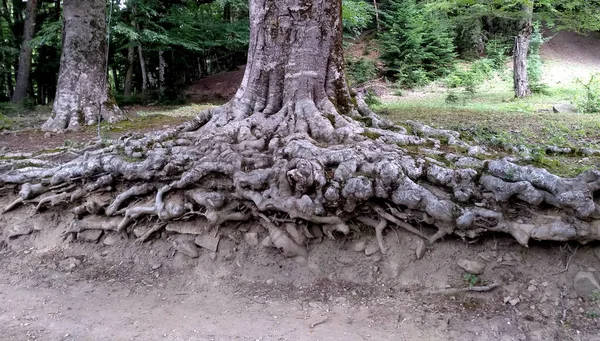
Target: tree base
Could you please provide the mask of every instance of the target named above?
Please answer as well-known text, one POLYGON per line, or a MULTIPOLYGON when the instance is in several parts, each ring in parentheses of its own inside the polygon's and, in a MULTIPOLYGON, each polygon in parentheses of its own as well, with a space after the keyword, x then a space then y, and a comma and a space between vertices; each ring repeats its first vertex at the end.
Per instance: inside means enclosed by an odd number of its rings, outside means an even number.
POLYGON ((126 136, 108 145, 97 144, 79 152, 79 157, 65 163, 53 164, 43 155, 25 161, 33 166, 7 172, 0 177, 5 188, 20 188, 19 197, 4 209, 5 213, 22 204, 34 204, 35 212, 57 206, 71 208, 74 217, 64 235, 76 235, 88 229, 132 233, 139 222, 155 226, 138 237, 143 241, 165 228, 184 233, 192 226, 209 228, 255 221, 268 231, 269 239, 263 242, 278 248, 288 257, 307 258, 306 241, 319 235, 330 237, 374 228, 381 253, 386 253, 385 229, 393 225, 410 231, 431 243, 451 234, 464 238, 476 238, 488 232, 507 232, 525 247, 530 239, 587 242, 600 239, 600 207, 593 197, 600 192, 600 171, 588 171, 573 179, 565 179, 531 166, 520 166, 508 159, 494 158, 481 147, 468 145, 457 132, 437 129, 415 122, 406 122, 405 126, 394 125, 373 114, 360 99, 356 117, 341 115, 334 110, 326 114, 308 99, 286 105, 276 114, 253 113, 235 101, 222 107, 202 112, 193 120, 176 128, 140 136, 126 136))

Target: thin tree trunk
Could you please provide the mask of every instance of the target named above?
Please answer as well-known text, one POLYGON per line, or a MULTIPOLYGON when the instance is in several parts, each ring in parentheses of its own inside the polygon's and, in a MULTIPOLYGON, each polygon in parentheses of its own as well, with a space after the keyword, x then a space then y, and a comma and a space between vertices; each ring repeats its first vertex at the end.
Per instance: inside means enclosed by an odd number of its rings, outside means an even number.
POLYGON ((525 15, 525 19, 523 20, 521 28, 518 34, 515 38, 514 50, 513 53, 514 75, 514 83, 515 97, 522 98, 531 95, 531 90, 529 84, 527 72, 527 57, 529 49, 530 41, 533 30, 532 17, 532 7, 528 6, 523 6, 523 11, 525 15))
POLYGON ((140 65, 140 69, 142 77, 142 93, 146 93, 148 86, 148 75, 146 71, 145 59, 144 58, 143 49, 140 41, 140 43, 138 46, 138 53, 140 65))
POLYGON ((128 49, 128 65, 125 77, 124 90, 124 96, 131 96, 132 92, 133 77, 133 73, 135 58, 135 47, 131 44, 128 49))
POLYGON ((159 89, 161 96, 164 95, 165 85, 165 71, 167 66, 165 60, 164 55, 164 51, 160 50, 162 51, 159 51, 159 89))
POLYGON ((106 34, 105 5, 104 0, 64 0, 64 22, 62 55, 57 88, 53 109, 53 116, 43 125, 42 130, 57 131, 65 129, 75 130, 84 125, 94 125, 101 119, 113 122, 122 118, 121 112, 114 102, 109 93, 106 70, 106 51, 107 47, 106 34))
POLYGON ((373 3, 375 11, 375 16, 377 31, 380 31, 380 25, 379 12, 378 7, 377 0, 373 0, 373 3))
POLYGON ((114 86, 114 89, 113 89, 115 93, 119 93, 120 91, 120 85, 119 81, 118 74, 117 70, 115 66, 112 66, 111 69, 114 86))
POLYGON ((27 0, 26 17, 23 38, 20 51, 19 64, 16 80, 15 90, 10 101, 15 104, 21 104, 27 96, 29 86, 29 82, 31 71, 33 49, 31 45, 31 40, 34 36, 36 23, 36 16, 38 0, 27 0))

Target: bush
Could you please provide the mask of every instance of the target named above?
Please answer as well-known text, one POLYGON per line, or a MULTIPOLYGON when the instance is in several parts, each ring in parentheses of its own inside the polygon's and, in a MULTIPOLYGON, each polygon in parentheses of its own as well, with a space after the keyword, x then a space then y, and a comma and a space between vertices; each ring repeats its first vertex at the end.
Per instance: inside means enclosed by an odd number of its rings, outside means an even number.
POLYGON ((600 113, 600 73, 593 73, 588 82, 584 82, 578 79, 578 83, 583 87, 583 92, 577 96, 576 95, 575 101, 576 105, 581 112, 586 113, 600 113))
POLYGON ((426 10, 423 6, 418 4, 413 0, 400 1, 396 0, 391 0, 388 5, 388 9, 382 13, 382 20, 385 30, 379 37, 382 52, 381 59, 385 64, 387 73, 400 81, 404 87, 422 86, 435 79, 447 75, 453 67, 456 56, 455 49, 447 20, 432 12, 426 10))
POLYGON ((527 59, 527 71, 530 88, 533 93, 540 93, 547 92, 548 87, 542 82, 543 70, 543 63, 540 54, 541 45, 547 41, 543 36, 540 30, 540 23, 534 23, 534 30, 530 42, 530 46, 527 59))
POLYGON ((483 83, 486 80, 490 79, 494 74, 493 61, 486 58, 481 58, 472 63, 468 70, 457 70, 453 72, 446 78, 445 82, 447 87, 450 88, 464 87, 466 92, 472 95, 476 93, 477 87, 483 83))
POLYGON ((506 39, 498 38, 494 38, 489 40, 485 47, 486 54, 486 58, 489 59, 494 70, 499 71, 506 69, 507 53, 509 50, 509 45, 506 39))
POLYGON ((349 57, 346 61, 346 71, 350 84, 355 85, 365 83, 376 78, 378 70, 373 61, 371 61, 365 58, 355 58, 349 57))

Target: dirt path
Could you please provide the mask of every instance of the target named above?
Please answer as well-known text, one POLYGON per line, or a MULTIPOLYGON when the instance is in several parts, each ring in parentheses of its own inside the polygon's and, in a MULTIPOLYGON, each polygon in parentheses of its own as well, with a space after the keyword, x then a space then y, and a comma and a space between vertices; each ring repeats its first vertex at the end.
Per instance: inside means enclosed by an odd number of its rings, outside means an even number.
POLYGON ((301 265, 259 246, 249 246, 232 231, 221 230, 222 239, 217 254, 201 251, 199 258, 190 258, 176 251, 172 242, 194 237, 168 234, 142 245, 124 239, 114 245, 62 241, 63 223, 55 227, 56 212, 50 211, 25 220, 42 228, 31 235, 14 239, 4 239, 10 227, 23 222, 22 216, 0 217, 0 290, 0 339, 8 341, 37 340, 399 340, 487 340, 518 341, 581 340, 600 341, 600 319, 589 316, 597 307, 590 302, 579 300, 572 287, 572 279, 578 271, 596 271, 599 266, 592 247, 580 247, 576 253, 568 253, 565 245, 534 245, 528 250, 502 235, 471 245, 452 239, 433 245, 420 260, 415 255, 416 237, 402 231, 387 231, 389 253, 369 256, 352 250, 357 241, 373 242, 373 236, 325 241, 310 246, 309 265, 301 265), (464 272, 455 265, 462 258, 485 262, 486 270, 477 278, 485 283, 502 283, 501 288, 485 293, 433 294, 429 292, 465 287, 464 272), (571 256, 569 271, 561 272, 567 256, 571 256), (518 299, 515 305, 505 302, 507 298, 518 299))

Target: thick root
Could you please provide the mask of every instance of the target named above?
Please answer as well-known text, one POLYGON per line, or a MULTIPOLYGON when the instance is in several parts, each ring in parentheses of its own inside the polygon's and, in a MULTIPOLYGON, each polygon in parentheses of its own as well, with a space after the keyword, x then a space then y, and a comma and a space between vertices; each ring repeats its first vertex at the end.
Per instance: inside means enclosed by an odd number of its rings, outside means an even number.
POLYGON ((587 242, 600 239, 600 207, 597 198, 600 188, 600 171, 591 170, 571 179, 559 177, 539 168, 520 165, 462 141, 457 132, 432 128, 416 122, 406 122, 411 131, 379 118, 363 106, 347 115, 338 114, 332 106, 327 114, 309 99, 283 105, 279 112, 264 114, 233 103, 200 113, 196 119, 176 128, 140 136, 127 136, 109 146, 90 149, 78 158, 63 164, 46 164, 42 167, 8 171, 0 176, 1 184, 23 184, 19 197, 5 208, 5 213, 50 191, 47 196, 38 201, 38 209, 48 206, 73 205, 76 218, 91 216, 74 222, 66 233, 95 229, 123 232, 144 216, 159 221, 153 230, 139 240, 144 241, 164 227, 164 223, 176 220, 202 219, 202 226, 215 227, 232 222, 257 221, 268 230, 271 242, 287 256, 306 259, 308 254, 293 226, 302 226, 306 235, 316 235, 308 227, 320 227, 319 232, 331 238, 350 233, 349 222, 354 221, 374 229, 381 252, 385 253, 384 229, 389 225, 395 225, 431 242, 450 235, 474 239, 488 232, 507 232, 526 247, 530 239, 587 242), (115 189, 125 189, 109 200, 91 200, 90 194, 102 191, 112 194, 115 189), (443 144, 455 145, 454 152, 444 152, 443 144), (474 159, 473 155, 486 156, 487 160, 474 159), (455 150, 469 151, 464 156, 455 150))

